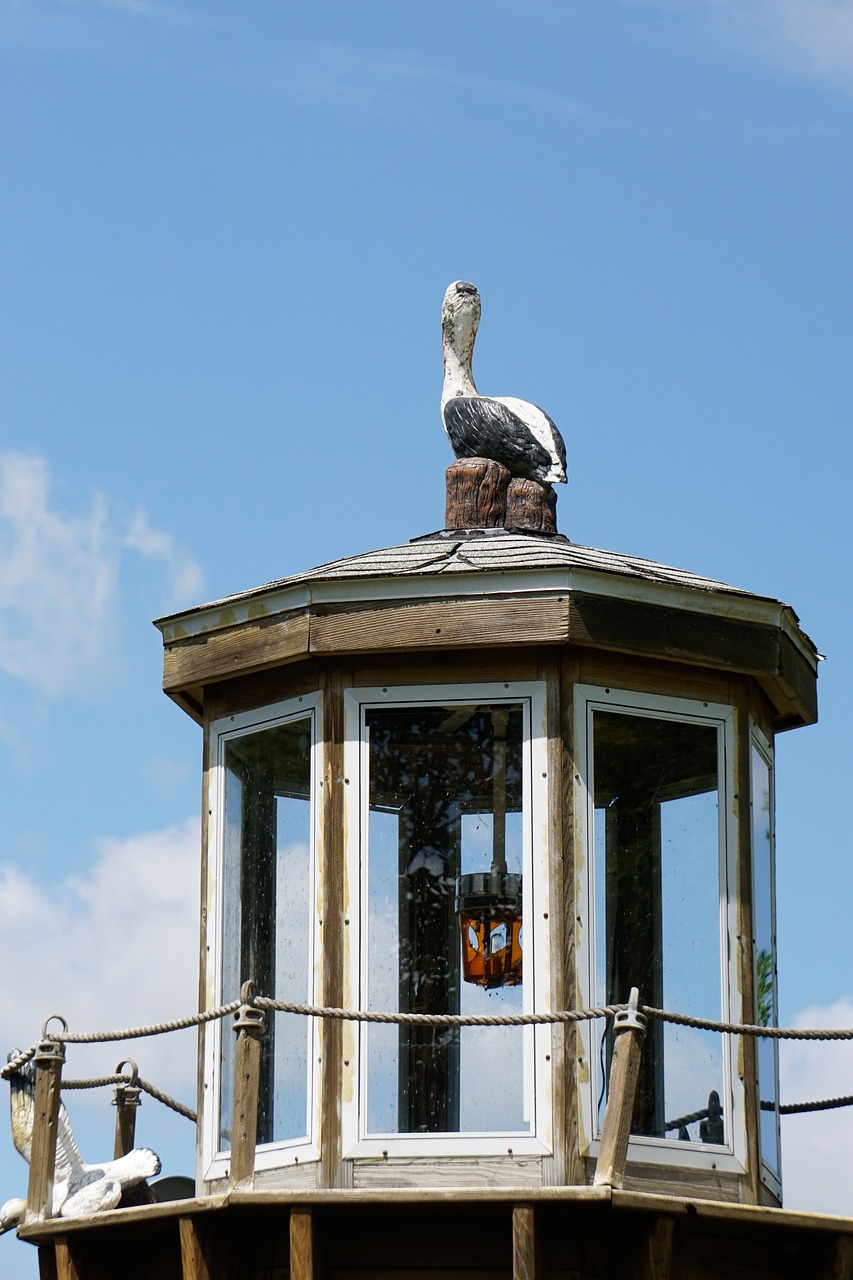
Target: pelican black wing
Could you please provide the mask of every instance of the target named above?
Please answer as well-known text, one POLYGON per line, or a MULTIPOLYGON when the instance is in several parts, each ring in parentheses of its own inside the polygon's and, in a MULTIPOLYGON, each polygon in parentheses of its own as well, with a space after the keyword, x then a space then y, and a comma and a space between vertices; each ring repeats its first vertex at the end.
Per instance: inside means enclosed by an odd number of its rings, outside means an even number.
POLYGON ((504 405, 487 397, 454 397, 444 405, 444 425, 457 457, 486 457, 502 463, 513 475, 535 477, 536 472, 550 468, 552 461, 550 454, 538 441, 524 421, 504 405))

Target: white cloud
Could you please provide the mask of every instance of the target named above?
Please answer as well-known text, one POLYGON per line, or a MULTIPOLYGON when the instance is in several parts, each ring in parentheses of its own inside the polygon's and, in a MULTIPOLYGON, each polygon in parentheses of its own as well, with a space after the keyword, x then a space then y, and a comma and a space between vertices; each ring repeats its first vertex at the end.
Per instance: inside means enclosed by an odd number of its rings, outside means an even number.
MULTIPOLYGON (((853 1107, 843 1109, 783 1117, 782 1138, 783 1179, 785 1204, 788 1208, 849 1215, 853 1209, 853 1174, 849 1154, 853 1146, 853 1107)), ((788 1041, 781 1044, 781 1099, 783 1103, 821 1100, 853 1094, 853 1042, 810 1042, 788 1041)), ((799 1013, 792 1024, 801 1027, 853 1027, 853 995, 826 1006, 814 1006, 799 1013)))
MULTIPOLYGON (((71 1031, 92 1031, 146 1024, 188 1015, 197 1008, 199 831, 196 818, 154 833, 103 841, 91 870, 45 889, 16 866, 0 865, 0 972, 18 977, 6 983, 0 1013, 0 1047, 24 1047, 38 1039, 44 1018, 57 1010, 67 1021, 71 1031)), ((69 1046, 66 1075, 110 1074, 123 1052, 137 1058, 142 1076, 193 1101, 195 1080, 195 1034, 184 1032, 115 1045, 69 1046)))
POLYGON ((54 502, 48 463, 38 455, 3 450, 0 454, 0 670, 45 694, 61 695, 101 675, 108 666, 117 631, 116 612, 121 577, 128 564, 128 551, 164 564, 170 599, 199 593, 202 577, 195 559, 167 532, 152 528, 142 508, 127 517, 113 510, 104 495, 96 493, 86 508, 77 512, 61 511, 54 502))

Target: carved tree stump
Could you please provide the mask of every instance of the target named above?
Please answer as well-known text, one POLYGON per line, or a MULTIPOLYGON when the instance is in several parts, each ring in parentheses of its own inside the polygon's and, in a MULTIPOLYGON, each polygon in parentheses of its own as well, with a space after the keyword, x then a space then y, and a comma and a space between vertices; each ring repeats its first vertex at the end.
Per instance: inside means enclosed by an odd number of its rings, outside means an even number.
POLYGON ((514 477, 509 483, 507 496, 506 527, 522 530, 532 530, 552 534, 557 532, 556 512, 557 496, 550 485, 544 485, 532 479, 514 477))
POLYGON ((446 501, 445 528, 452 529, 502 527, 506 517, 506 495, 511 473, 501 464, 491 459, 473 457, 459 459, 447 468, 446 477, 447 488, 446 501))

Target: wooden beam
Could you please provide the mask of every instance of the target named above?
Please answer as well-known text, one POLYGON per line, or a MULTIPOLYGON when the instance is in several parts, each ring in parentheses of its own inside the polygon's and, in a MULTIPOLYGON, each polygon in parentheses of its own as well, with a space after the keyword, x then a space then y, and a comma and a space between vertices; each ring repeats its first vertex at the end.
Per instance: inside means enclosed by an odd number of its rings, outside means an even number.
POLYGON ((168 693, 178 692, 190 686, 203 684, 294 660, 308 652, 308 615, 304 609, 289 614, 253 620, 205 634, 172 641, 164 645, 163 689, 168 693))
POLYGON ((643 1243, 642 1252, 638 1260, 635 1274, 636 1280, 670 1280, 673 1246, 674 1222, 672 1218, 660 1217, 651 1221, 643 1243))
POLYGON ((379 601, 357 604, 316 606, 311 610, 310 647, 312 654, 378 652, 395 650, 553 643, 567 640, 568 634, 568 596, 548 595, 476 597, 379 601))
POLYGON ((310 1207, 294 1208, 290 1212, 289 1234, 290 1280, 313 1280, 318 1272, 316 1253, 316 1243, 313 1213, 310 1207))
POLYGON ((645 1029, 645 1017, 637 1013, 638 997, 637 988, 632 988, 628 1011, 616 1015, 614 1022, 614 1047, 611 1065, 608 1095, 594 1180, 594 1185, 620 1189, 623 1183, 632 1118, 636 1099, 645 1029))
POLYGON ((513 1280, 537 1280, 539 1261, 535 1210, 532 1205, 514 1205, 512 1219, 513 1280))
POLYGON ((182 1280, 214 1280, 216 1274, 213 1263, 213 1250, 209 1223, 189 1217, 181 1217, 179 1223, 182 1273, 182 1280))
POLYGON ((64 1048, 61 1042, 46 1039, 41 1042, 35 1055, 36 1079, 26 1221, 39 1221, 51 1218, 53 1211, 54 1181, 59 1110, 61 1102, 61 1076, 64 1059, 64 1048))

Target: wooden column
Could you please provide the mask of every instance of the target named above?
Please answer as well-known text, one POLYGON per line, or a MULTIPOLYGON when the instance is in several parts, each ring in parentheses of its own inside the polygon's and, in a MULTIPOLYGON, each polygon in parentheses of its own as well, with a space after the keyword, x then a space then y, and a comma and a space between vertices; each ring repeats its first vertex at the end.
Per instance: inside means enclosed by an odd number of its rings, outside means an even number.
MULTIPOLYGON (((57 1126, 61 1101, 61 1076, 64 1059, 64 1047, 61 1042, 47 1038, 45 1026, 44 1037, 35 1055, 36 1078, 31 1152, 26 1221, 39 1221, 52 1217, 56 1153, 57 1126)), ((63 1022, 63 1028, 67 1031, 67 1025, 63 1022)))
POLYGON ((535 1210, 532 1205, 517 1205, 513 1207, 512 1226, 513 1260, 513 1280, 537 1280, 539 1268, 539 1254, 535 1210))
POLYGON ((291 1208, 289 1231, 290 1265, 290 1280, 313 1280, 318 1273, 316 1239, 312 1208, 291 1208))
POLYGON ((254 984, 250 981, 243 984, 242 997, 244 1001, 235 1019, 234 1028, 237 1038, 234 1073, 234 1089, 231 1146, 230 1184, 232 1188, 247 1188, 253 1185, 258 1122, 258 1109, 262 1047, 265 1024, 264 1013, 249 1002, 254 994, 254 984))
POLYGON ((646 1022, 645 1016, 638 1012, 639 998, 637 988, 631 988, 628 1009, 617 1014, 614 1020, 614 1048, 611 1066, 608 1096, 594 1181, 594 1185, 620 1189, 623 1183, 632 1118, 636 1099, 646 1022))

